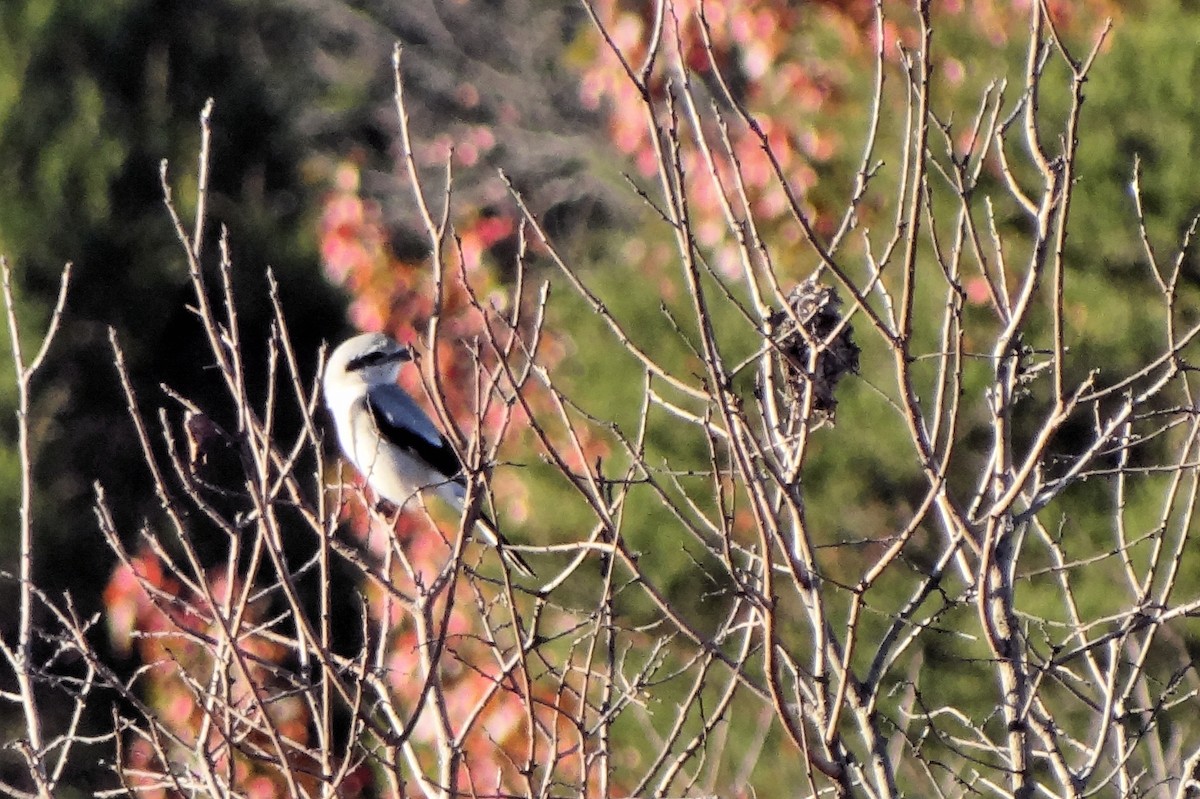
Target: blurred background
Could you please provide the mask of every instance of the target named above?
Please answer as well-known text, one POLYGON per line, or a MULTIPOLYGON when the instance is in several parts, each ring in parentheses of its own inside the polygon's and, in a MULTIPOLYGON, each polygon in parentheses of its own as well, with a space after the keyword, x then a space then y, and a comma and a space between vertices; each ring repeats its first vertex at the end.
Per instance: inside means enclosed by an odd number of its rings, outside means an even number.
MULTIPOLYGON (((163 159, 184 220, 194 212, 200 109, 214 98, 209 237, 227 228, 247 341, 270 323, 264 270, 276 274, 296 345, 311 375, 319 345, 362 328, 409 332, 428 285, 421 280, 425 245, 400 156, 392 77, 392 46, 399 41, 417 162, 436 199, 448 157, 453 168, 456 230, 481 284, 502 287, 512 278, 518 214, 496 170, 502 169, 617 316, 644 340, 674 334, 660 307, 683 303, 667 232, 629 185, 654 187, 643 112, 582 5, 544 0, 191 0, 5 0, 0 7, 0 251, 13 267, 27 336, 41 332, 66 261, 76 264, 63 330, 35 387, 36 581, 51 598, 69 592, 84 615, 98 612, 115 564, 93 521, 93 483, 102 482, 130 535, 156 509, 112 366, 106 330, 113 327, 129 356, 141 400, 150 411, 164 403, 160 381, 203 403, 210 386, 190 313, 185 260, 163 204, 158 168, 163 159)), ((1193 89, 1200 77, 1200 11, 1180 0, 1088 1, 1053 5, 1064 33, 1085 49, 1109 15, 1116 22, 1088 86, 1080 193, 1070 244, 1081 264, 1071 305, 1083 347, 1118 371, 1145 351, 1150 335, 1138 313, 1144 268, 1128 192, 1134 154, 1141 156, 1150 234, 1173 243, 1200 207, 1193 165, 1200 125, 1193 89)), ((734 92, 762 118, 791 183, 826 236, 836 228, 853 184, 874 89, 872 3, 864 0, 708 2, 721 68, 734 92)), ((815 451, 808 474, 812 523, 828 532, 831 565, 908 511, 907 498, 922 495, 923 478, 902 444, 903 431, 841 422, 837 445, 815 451)), ((937 4, 940 118, 970 118, 989 82, 1023 70, 1026 3, 989 0, 937 4)), ((637 374, 623 352, 590 345, 600 327, 566 297, 550 309, 565 385, 587 386, 588 412, 618 421, 633 414, 620 374, 637 374)), ((0 566, 15 572, 18 482, 10 381, 0 379, 0 566)), ((814 265, 767 172, 749 188, 789 283, 803 279, 814 265)), ((594 6, 619 45, 635 53, 650 20, 642 4, 599 0, 594 6)), ((720 268, 724 231, 715 201, 696 203, 698 229, 720 268)), ((847 385, 838 414, 844 421, 870 417, 879 399, 865 386, 847 385)), ((900 108, 904 98, 898 47, 889 45, 885 108, 900 108)), ((895 4, 884 35, 887 42, 911 42, 913 21, 905 4, 895 4)), ((681 551, 654 567, 686 591, 692 561, 681 551)), ((0 633, 12 635, 15 588, 0 580, 0 633)), ((1066 108, 1066 82, 1047 80, 1048 108, 1066 108)), ((521 538, 548 541, 551 521, 531 518, 521 538)), ((1018 236, 1023 222, 1016 208, 999 207, 998 222, 1018 236)), ((652 542, 659 519, 650 512, 631 540, 652 542)), ((735 140, 749 168, 762 165, 756 143, 735 140)), ((525 496, 540 492, 536 464, 521 479, 525 496)), ((19 736, 19 718, 0 718, 6 741, 19 736)), ((868 201, 859 212, 887 217, 888 207, 868 201)), ((902 133, 884 126, 881 152, 902 133)), ((519 491, 505 515, 523 519, 519 491)), ((690 354, 681 346, 673 362, 685 368, 690 354)))

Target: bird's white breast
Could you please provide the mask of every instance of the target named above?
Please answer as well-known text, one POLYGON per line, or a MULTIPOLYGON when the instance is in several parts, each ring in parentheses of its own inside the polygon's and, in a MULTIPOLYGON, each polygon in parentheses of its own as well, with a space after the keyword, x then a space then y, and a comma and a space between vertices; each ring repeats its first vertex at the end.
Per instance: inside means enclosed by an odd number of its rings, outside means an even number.
POLYGON ((434 489, 448 501, 461 507, 461 500, 454 502, 455 485, 447 482, 447 478, 407 450, 396 446, 379 435, 364 398, 350 404, 349 412, 337 420, 338 434, 346 453, 374 491, 381 497, 398 506, 404 506, 412 500, 417 493, 425 489, 434 489))

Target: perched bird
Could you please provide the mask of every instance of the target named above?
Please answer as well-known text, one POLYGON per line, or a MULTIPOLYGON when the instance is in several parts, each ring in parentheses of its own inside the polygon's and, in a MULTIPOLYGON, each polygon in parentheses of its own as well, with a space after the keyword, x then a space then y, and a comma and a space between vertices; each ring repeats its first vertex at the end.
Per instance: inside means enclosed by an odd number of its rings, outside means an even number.
MULTIPOLYGON (((382 333, 367 333, 346 340, 331 353, 323 378, 325 400, 335 421, 338 438, 345 455, 379 496, 401 508, 419 492, 432 491, 461 514, 466 494, 466 482, 459 459, 450 444, 416 402, 396 383, 401 366, 413 358, 410 350, 382 333)), ((482 538, 497 548, 510 565, 530 577, 535 574, 520 554, 506 547, 508 542, 486 515, 481 514, 477 523, 482 538)))

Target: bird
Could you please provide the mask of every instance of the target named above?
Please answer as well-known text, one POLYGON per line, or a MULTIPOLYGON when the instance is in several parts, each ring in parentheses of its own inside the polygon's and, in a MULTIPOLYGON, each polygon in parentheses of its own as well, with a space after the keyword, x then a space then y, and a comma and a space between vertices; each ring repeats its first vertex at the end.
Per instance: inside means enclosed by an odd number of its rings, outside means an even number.
MULTIPOLYGON (((378 496, 401 508, 416 495, 428 490, 462 514, 466 495, 466 479, 456 452, 431 419, 397 383, 401 368, 413 358, 411 349, 382 333, 363 333, 344 341, 331 352, 323 377, 323 395, 334 421, 341 450, 378 496)), ((480 514, 476 526, 482 538, 496 548, 513 569, 534 578, 535 572, 520 554, 508 548, 509 543, 486 514, 480 514)))

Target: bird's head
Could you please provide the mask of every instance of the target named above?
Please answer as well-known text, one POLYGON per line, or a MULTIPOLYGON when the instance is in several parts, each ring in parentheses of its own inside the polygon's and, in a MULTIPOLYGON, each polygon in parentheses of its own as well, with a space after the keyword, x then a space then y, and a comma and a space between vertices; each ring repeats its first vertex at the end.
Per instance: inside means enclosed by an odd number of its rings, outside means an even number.
POLYGON ((349 390, 359 391, 364 387, 395 383, 401 366, 412 359, 412 350, 381 333, 367 333, 352 338, 339 345, 330 356, 324 373, 324 388, 327 396, 349 390))

